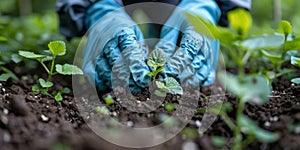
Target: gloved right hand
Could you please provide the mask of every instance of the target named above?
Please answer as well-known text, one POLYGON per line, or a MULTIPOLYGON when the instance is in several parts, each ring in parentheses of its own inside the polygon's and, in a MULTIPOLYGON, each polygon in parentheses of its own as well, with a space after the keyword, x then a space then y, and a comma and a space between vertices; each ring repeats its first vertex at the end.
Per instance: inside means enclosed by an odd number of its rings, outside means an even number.
POLYGON ((85 22, 86 26, 91 28, 88 32, 88 36, 86 44, 84 48, 83 61, 82 68, 86 76, 91 83, 95 83, 99 91, 104 91, 108 89, 113 89, 118 86, 129 86, 131 91, 138 92, 147 85, 151 80, 151 76, 147 74, 150 72, 145 62, 148 54, 148 49, 140 43, 143 39, 143 36, 137 25, 136 25, 121 7, 120 5, 113 0, 106 0, 104 1, 100 1, 91 6, 87 11, 85 15, 86 17, 85 22))

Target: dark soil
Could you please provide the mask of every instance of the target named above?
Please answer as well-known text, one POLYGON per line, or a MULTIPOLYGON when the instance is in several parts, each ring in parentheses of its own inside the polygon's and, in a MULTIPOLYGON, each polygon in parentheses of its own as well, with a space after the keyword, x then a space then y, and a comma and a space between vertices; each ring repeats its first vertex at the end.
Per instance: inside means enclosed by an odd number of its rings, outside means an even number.
MULTIPOLYGON (((63 96, 64 100, 60 102, 56 102, 53 97, 33 94, 30 87, 31 83, 27 80, 18 82, 9 80, 8 82, 1 82, 0 87, 0 150, 21 149, 23 150, 28 149, 32 150, 39 149, 52 149, 56 150, 63 149, 127 149, 123 147, 116 146, 100 138, 87 126, 86 122, 79 113, 72 94, 63 96)), ((295 85, 284 79, 281 79, 273 84, 273 92, 269 102, 263 105, 259 106, 251 104, 247 104, 243 112, 258 123, 260 127, 279 134, 281 139, 273 143, 265 143, 253 142, 245 149, 286 149, 295 150, 300 148, 300 131, 299 126, 295 129, 292 125, 300 123, 300 85, 295 85)), ((148 149, 157 149, 161 150, 170 149, 182 149, 186 150, 201 149, 221 149, 212 144, 212 136, 222 136, 227 138, 229 144, 222 149, 228 149, 232 140, 232 133, 222 119, 218 118, 208 129, 203 135, 191 136, 182 133, 165 143, 148 149), (192 148, 195 144, 197 147, 192 148)), ((172 114, 165 110, 163 106, 152 112, 145 114, 131 112, 123 108, 120 104, 121 100, 109 107, 111 115, 119 119, 122 123, 126 124, 130 121, 131 126, 138 127, 152 126, 160 123, 159 115, 163 113, 166 114, 172 114)), ((206 100, 214 99, 221 101, 227 101, 235 105, 236 99, 232 94, 228 93, 225 95, 210 94, 215 90, 223 90, 217 85, 202 89, 199 98, 198 106, 199 110, 207 107, 206 100)), ((203 112, 199 111, 186 126, 193 131, 197 131, 197 125, 203 116, 203 112)), ((56 78, 55 82, 65 86, 71 87, 71 81, 70 77, 64 77, 62 78, 56 78)), ((164 103, 178 103, 178 95, 168 95, 164 103)), ((148 93, 144 93, 139 95, 141 101, 145 101, 148 93)), ((234 118, 234 113, 230 117, 234 118)))

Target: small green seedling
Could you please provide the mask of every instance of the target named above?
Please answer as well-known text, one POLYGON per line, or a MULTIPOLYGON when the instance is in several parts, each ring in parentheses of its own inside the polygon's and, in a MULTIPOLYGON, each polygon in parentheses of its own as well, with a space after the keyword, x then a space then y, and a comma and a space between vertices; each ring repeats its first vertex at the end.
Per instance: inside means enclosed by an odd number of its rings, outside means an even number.
POLYGON ((108 115, 109 113, 109 109, 105 106, 100 106, 102 107, 99 106, 94 109, 98 112, 99 112, 104 115, 108 115))
POLYGON ((165 104, 165 109, 169 112, 173 112, 176 107, 176 105, 172 103, 169 103, 165 104))
MULTIPOLYGON (((291 64, 295 66, 300 67, 300 58, 292 56, 291 59, 291 64)), ((300 77, 296 78, 294 78, 290 81, 296 84, 300 84, 300 77)))
POLYGON ((147 61, 148 66, 149 66, 153 68, 153 71, 149 73, 151 74, 149 75, 151 75, 153 79, 155 79, 158 73, 162 72, 164 70, 164 66, 167 60, 167 59, 163 51, 161 51, 163 50, 158 48, 156 49, 155 49, 151 52, 147 61))
POLYGON ((179 83, 177 82, 175 78, 171 77, 168 77, 164 79, 164 82, 158 81, 156 81, 156 84, 159 89, 160 90, 155 90, 154 93, 158 96, 165 97, 166 95, 166 93, 177 94, 183 95, 181 94, 183 94, 183 90, 179 83))
POLYGON ((222 108, 220 114, 219 111, 221 109, 212 108, 209 110, 215 113, 219 114, 233 132, 234 134, 234 142, 232 148, 237 150, 241 149, 253 141, 256 140, 263 142, 273 142, 278 139, 278 135, 264 130, 259 128, 257 124, 245 115, 243 113, 244 107, 246 102, 249 102, 261 105, 262 104, 268 102, 271 92, 271 88, 267 81, 264 77, 256 75, 257 76, 248 76, 240 77, 232 75, 228 73, 220 73, 219 78, 220 82, 225 86, 227 90, 233 93, 238 96, 236 115, 236 121, 235 123, 229 118, 227 113, 233 110, 229 103, 225 103, 226 108, 222 108), (242 133, 248 136, 244 141, 243 138, 242 133))
POLYGON ((108 104, 108 106, 114 104, 114 100, 111 95, 109 95, 105 97, 104 100, 107 106, 108 104))
MULTIPOLYGON (((44 51, 52 56, 40 54, 36 54, 32 52, 26 51, 19 51, 19 55, 25 57, 25 58, 34 59, 38 61, 44 68, 46 71, 48 75, 47 81, 43 80, 45 79, 39 78, 39 84, 36 84, 32 86, 32 91, 36 94, 37 94, 41 93, 45 95, 49 95, 48 90, 50 88, 54 85, 51 81, 52 77, 53 76, 57 74, 68 75, 73 75, 78 74, 82 75, 83 73, 81 69, 76 66, 69 64, 62 64, 64 65, 59 64, 55 64, 55 60, 57 56, 61 56, 65 55, 66 51, 66 47, 64 42, 62 41, 53 41, 48 44, 49 50, 44 51), (50 68, 47 67, 45 63, 47 61, 51 61, 50 66, 50 68), (54 65, 55 67, 55 72, 54 69, 54 65)), ((54 95, 55 100, 59 101, 62 100, 62 93, 66 93, 68 92, 64 89, 66 88, 61 88, 61 90, 57 92, 52 92, 56 95, 54 95)))

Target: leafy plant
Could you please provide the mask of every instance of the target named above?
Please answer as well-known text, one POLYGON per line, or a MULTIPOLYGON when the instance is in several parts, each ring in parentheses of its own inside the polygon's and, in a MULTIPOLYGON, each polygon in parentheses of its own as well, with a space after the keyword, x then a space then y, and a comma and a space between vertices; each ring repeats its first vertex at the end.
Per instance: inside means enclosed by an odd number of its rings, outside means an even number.
MULTIPOLYGON (((154 49, 150 54, 147 60, 147 62, 148 66, 152 67, 153 71, 149 73, 152 77, 153 80, 155 80, 157 75, 165 69, 164 66, 167 60, 166 56, 163 51, 162 49, 156 48, 158 49, 154 49)), ((165 82, 160 81, 156 81, 156 86, 160 89, 153 92, 158 96, 165 97, 166 95, 166 93, 177 94, 183 94, 183 92, 182 88, 175 78, 171 77, 168 77, 163 80, 165 82)))
POLYGON ((158 48, 156 49, 155 49, 151 52, 147 61, 148 66, 152 67, 154 71, 150 72, 150 74, 151 75, 153 79, 155 79, 158 73, 162 72, 164 70, 164 66, 167 60, 166 56, 163 51, 163 50, 158 48))
MULTIPOLYGON (((69 64, 62 64, 64 65, 59 64, 55 64, 55 60, 57 56, 61 56, 65 55, 66 51, 66 47, 64 42, 62 41, 53 41, 48 44, 49 50, 45 50, 45 54, 46 53, 51 55, 38 54, 28 51, 19 51, 19 55, 25 57, 25 58, 34 59, 38 61, 43 67, 46 71, 48 75, 47 81, 41 78, 39 78, 39 84, 36 84, 32 86, 32 91, 36 94, 37 94, 41 93, 45 95, 49 95, 48 90, 50 88, 54 85, 51 81, 52 77, 53 76, 57 74, 68 75, 83 74, 82 70, 76 66, 69 64), (45 63, 44 62, 51 61, 49 69, 45 63), (55 72, 54 69, 54 65, 55 67, 55 72)), ((68 92, 64 89, 66 88, 61 88, 58 92, 54 92, 55 100, 59 101, 63 99, 62 98, 61 94, 68 92)))
MULTIPOLYGON (((209 109, 210 111, 220 115, 233 133, 234 139, 232 149, 238 150, 241 149, 253 141, 256 140, 263 142, 272 142, 278 139, 277 135, 259 128, 255 122, 243 114, 244 107, 247 102, 258 104, 262 104, 268 102, 271 89, 267 79, 259 73, 254 73, 254 75, 247 75, 245 72, 245 68, 251 56, 258 56, 260 50, 265 49, 276 49, 281 46, 280 42, 284 44, 284 37, 276 35, 272 36, 264 36, 252 38, 248 38, 248 30, 250 29, 252 22, 251 15, 246 10, 240 9, 235 9, 228 14, 229 23, 231 28, 218 27, 212 24, 206 22, 202 19, 191 14, 186 14, 189 21, 199 33, 210 38, 217 39, 221 42, 222 48, 223 50, 227 50, 230 58, 234 60, 236 66, 238 71, 237 75, 222 73, 219 74, 219 80, 226 89, 236 95, 238 99, 237 100, 235 122, 230 119, 228 113, 232 111, 232 105, 229 103, 224 103, 223 107, 213 107, 209 109), (242 137, 245 135, 245 139, 242 137), (202 30, 206 28, 207 30, 202 30)), ((286 26, 279 30, 289 34, 290 30, 286 26)), ((221 141, 217 140, 217 145, 221 141)), ((253 68, 254 71, 257 68, 253 68)), ((223 144, 222 140, 221 144, 223 144)))

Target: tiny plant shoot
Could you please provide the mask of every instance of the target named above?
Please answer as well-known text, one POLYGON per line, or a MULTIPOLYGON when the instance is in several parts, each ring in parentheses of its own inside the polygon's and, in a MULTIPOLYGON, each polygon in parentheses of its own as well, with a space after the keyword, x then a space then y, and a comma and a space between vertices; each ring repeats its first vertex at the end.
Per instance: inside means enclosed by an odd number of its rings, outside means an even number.
POLYGON ((149 75, 151 75, 153 79, 156 79, 157 74, 163 71, 164 70, 164 66, 167 60, 167 59, 164 53, 161 49, 157 48, 158 49, 155 49, 151 52, 147 61, 148 66, 152 67, 153 71, 149 73, 151 74, 149 75))
MULTIPOLYGON (((68 75, 73 75, 78 74, 82 75, 83 73, 81 69, 76 66, 69 64, 62 64, 64 65, 59 64, 55 64, 55 61, 56 57, 65 55, 66 53, 66 47, 64 42, 62 41, 53 41, 48 44, 48 46, 49 50, 45 50, 46 53, 51 55, 36 54, 32 52, 28 51, 19 51, 19 55, 25 57, 25 58, 34 59, 38 61, 43 67, 48 75, 47 80, 45 80, 41 78, 39 78, 39 84, 36 84, 32 86, 32 91, 36 94, 37 94, 41 93, 45 95, 49 95, 48 90, 50 88, 54 85, 51 81, 52 77, 57 74, 68 75), (52 61, 50 63, 50 67, 49 67, 44 63, 48 61, 52 61)), ((53 92, 55 100, 59 101, 63 99, 62 98, 61 94, 63 93, 67 93, 69 90, 66 88, 61 88, 58 92, 53 92)))
MULTIPOLYGON (((163 49, 156 48, 158 49, 155 49, 151 52, 147 61, 148 66, 152 67, 153 71, 149 73, 152 77, 153 80, 155 80, 157 75, 165 69, 164 66, 167 60, 166 56, 162 50, 163 49)), ((182 88, 175 78, 171 77, 168 77, 164 79, 164 82, 158 81, 156 81, 156 85, 159 89, 160 90, 155 90, 155 94, 158 96, 165 97, 167 92, 173 94, 183 94, 183 92, 182 88)))

